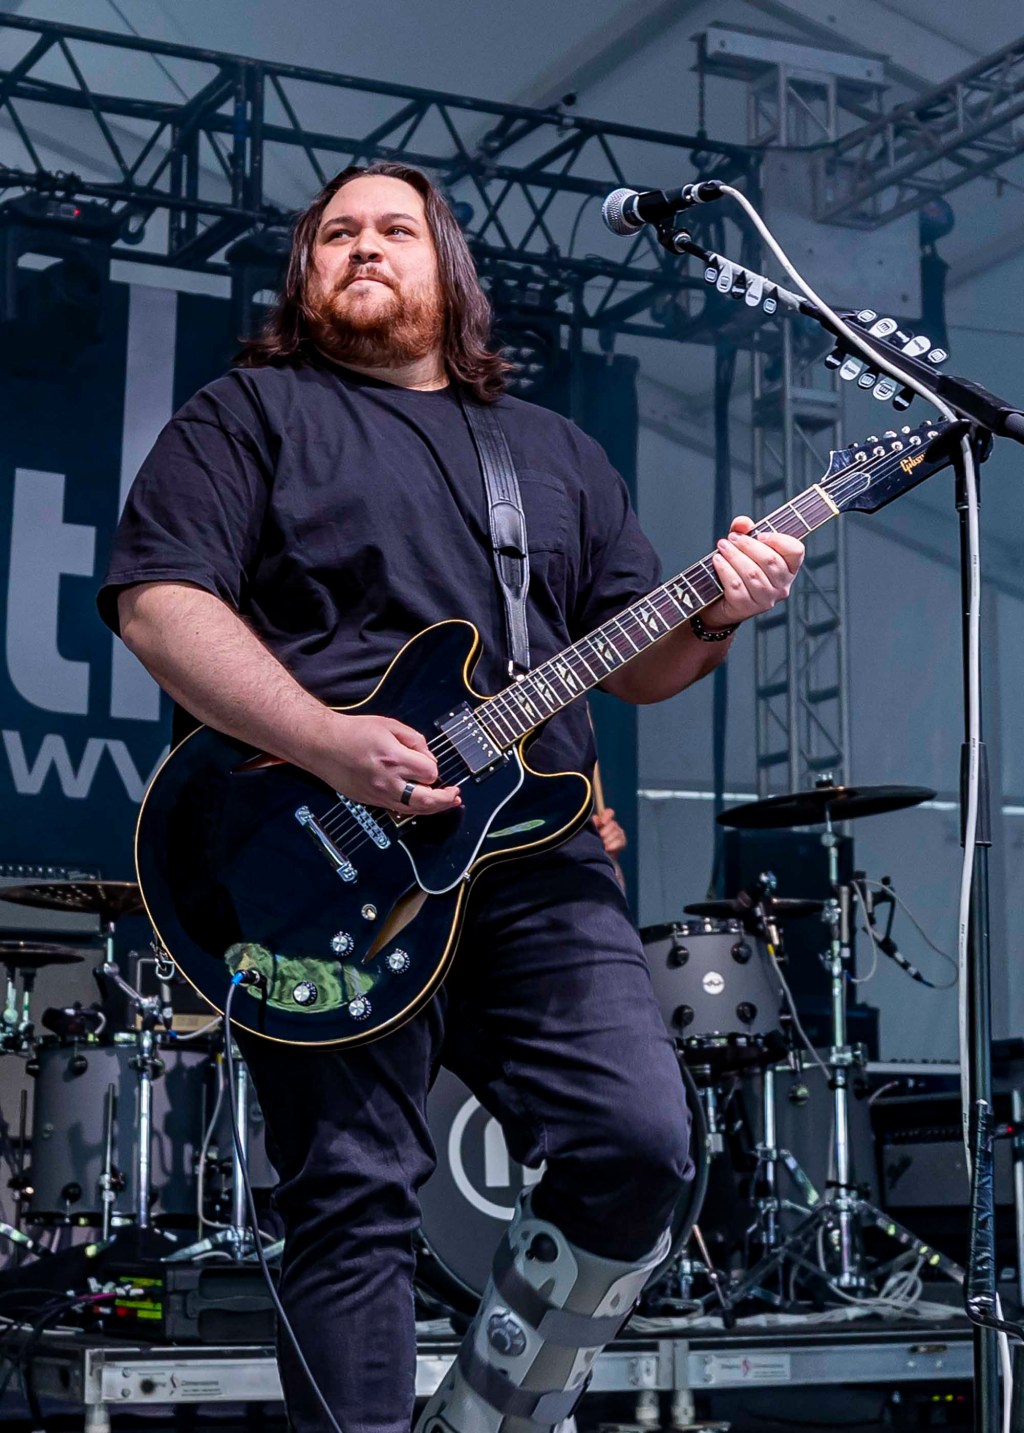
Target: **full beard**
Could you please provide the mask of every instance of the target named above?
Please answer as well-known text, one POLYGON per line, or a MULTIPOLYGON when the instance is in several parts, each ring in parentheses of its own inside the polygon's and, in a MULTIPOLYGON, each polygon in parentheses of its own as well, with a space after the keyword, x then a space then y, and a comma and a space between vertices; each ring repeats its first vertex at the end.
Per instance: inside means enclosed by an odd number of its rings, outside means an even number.
POLYGON ((312 335, 319 348, 336 362, 370 368, 391 367, 423 358, 439 348, 443 339, 444 319, 440 297, 435 291, 406 294, 389 286, 390 300, 384 304, 375 303, 362 310, 359 304, 346 304, 342 290, 317 295, 311 320, 312 335))

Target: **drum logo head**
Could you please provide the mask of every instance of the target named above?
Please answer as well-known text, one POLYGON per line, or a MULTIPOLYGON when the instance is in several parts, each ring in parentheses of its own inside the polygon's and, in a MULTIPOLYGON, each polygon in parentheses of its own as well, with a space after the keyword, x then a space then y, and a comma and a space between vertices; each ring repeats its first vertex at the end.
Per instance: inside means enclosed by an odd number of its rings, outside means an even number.
POLYGON ((719 995, 724 991, 725 983, 723 976, 719 972, 712 970, 708 970, 702 978, 702 986, 704 991, 709 995, 719 995))
POLYGON ((471 1207, 490 1218, 509 1222, 513 1217, 519 1180, 514 1178, 514 1171, 520 1176, 523 1188, 533 1184, 540 1178, 543 1168, 533 1170, 521 1168, 510 1157, 500 1126, 479 1104, 475 1098, 469 1097, 459 1110, 451 1126, 448 1141, 448 1159, 453 1180, 459 1192, 471 1207))

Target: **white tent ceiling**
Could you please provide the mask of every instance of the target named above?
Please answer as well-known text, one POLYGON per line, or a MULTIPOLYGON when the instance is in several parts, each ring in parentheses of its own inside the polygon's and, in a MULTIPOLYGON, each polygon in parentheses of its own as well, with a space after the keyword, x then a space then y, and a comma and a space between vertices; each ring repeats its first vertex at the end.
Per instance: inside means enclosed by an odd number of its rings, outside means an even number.
MULTIPOLYGON (((328 0, 78 0, 0 0, 0 10, 397 83, 534 106, 547 106, 575 92, 577 113, 644 127, 693 132, 698 122, 693 36, 713 21, 763 30, 809 44, 881 56, 893 105, 944 80, 1019 35, 1024 19, 1022 0, 845 0, 657 0, 476 0, 378 0, 374 7, 328 0)), ((1016 160, 994 175, 974 181, 951 196, 958 227, 939 247, 950 265, 949 308, 956 357, 969 352, 970 362, 953 365, 998 388, 1024 397, 1010 361, 1024 327, 1020 298, 1024 267, 1024 160, 1016 160)), ((647 372, 697 401, 696 412, 707 424, 708 354, 654 339, 621 344, 638 354, 647 372)), ((113 61, 123 72, 88 77, 98 86, 130 83, 138 92, 174 96, 176 63, 122 51, 113 61)), ((744 140, 745 114, 741 85, 712 79, 707 88, 707 126, 715 139, 744 140)), ((72 115, 54 121, 46 150, 64 167, 81 167, 72 115)), ((278 170, 267 179, 282 191, 268 196, 290 204, 301 202, 308 175, 278 170)), ((999 531, 1012 531, 1020 508, 1014 494, 999 500, 999 531)), ((580 250, 588 246, 587 226, 600 223, 593 206, 580 230, 580 250)), ((947 505, 946 496, 922 490, 922 508, 947 505)), ((638 176, 639 181, 671 184, 691 176, 638 176)), ((0 116, 0 159, 13 135, 0 116)), ((851 234, 851 243, 871 243, 871 237, 851 234)), ((827 274, 807 274, 827 285, 827 274)))

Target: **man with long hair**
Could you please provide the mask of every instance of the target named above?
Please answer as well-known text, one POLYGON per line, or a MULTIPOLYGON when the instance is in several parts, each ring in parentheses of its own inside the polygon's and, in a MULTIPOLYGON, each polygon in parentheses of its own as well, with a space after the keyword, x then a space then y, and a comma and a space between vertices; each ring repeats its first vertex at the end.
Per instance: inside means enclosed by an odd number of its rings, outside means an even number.
MULTIPOLYGON (((239 366, 192 397, 163 431, 130 492, 100 604, 103 615, 190 717, 306 770, 351 800, 425 818, 460 804, 459 787, 442 784, 424 734, 388 717, 335 711, 367 695, 404 642, 435 621, 459 615, 476 623, 485 643, 475 685, 491 691, 506 681, 502 607, 490 549, 483 480, 461 403, 494 405, 518 471, 530 548, 529 639, 535 661, 547 659, 645 593, 657 582, 657 561, 601 448, 567 420, 502 392, 507 365, 489 343, 490 312, 465 242, 442 196, 420 172, 394 163, 345 170, 326 185, 297 223, 283 295, 261 338, 248 345, 239 366)), ((627 1317, 648 1276, 668 1255, 671 1218, 690 1170, 687 1114, 679 1072, 623 896, 593 826, 554 851, 484 872, 472 887, 458 958, 446 986, 415 1020, 358 1049, 286 1045, 237 1032, 257 1088, 280 1181, 274 1200, 287 1229, 279 1292, 311 1372, 344 1433, 407 1433, 414 1407, 415 1341, 412 1286, 419 1188, 435 1164, 424 1104, 436 1065, 448 1064, 500 1121, 514 1157, 546 1172, 519 1205, 456 1363, 421 1418, 429 1433, 529 1433, 566 1419, 582 1394, 594 1357, 627 1317)), ((724 594, 699 626, 685 623, 602 684, 627 702, 661 701, 703 676, 723 658, 733 626, 787 596, 803 547, 780 534, 754 540, 749 519, 736 518, 714 561, 724 594)), ((530 750, 539 771, 592 770, 594 754, 584 702, 551 719, 530 750)), ((305 1433, 327 1423, 290 1343, 280 1339, 280 1363, 291 1425, 305 1433)))

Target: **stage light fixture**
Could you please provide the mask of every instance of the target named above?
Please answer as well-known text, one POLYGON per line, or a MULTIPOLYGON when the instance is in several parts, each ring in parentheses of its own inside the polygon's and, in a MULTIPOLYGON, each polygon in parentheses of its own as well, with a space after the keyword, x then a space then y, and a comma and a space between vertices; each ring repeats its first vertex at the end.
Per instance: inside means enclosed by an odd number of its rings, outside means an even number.
POLYGON ((557 306, 565 289, 545 278, 539 277, 534 270, 507 268, 488 276, 488 287, 495 316, 493 332, 495 341, 515 369, 506 380, 509 391, 524 397, 535 393, 547 383, 562 360, 561 337, 562 317, 557 306))
POLYGON ((4 336, 4 363, 8 370, 30 372, 75 360, 84 349, 99 342, 109 280, 110 252, 121 226, 121 218, 106 205, 64 197, 30 193, 13 197, 0 205, 0 327, 4 336), (41 259, 54 261, 44 267, 32 261, 41 259))

